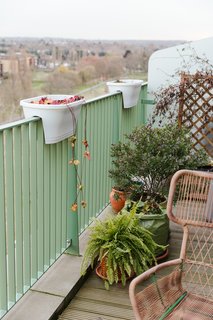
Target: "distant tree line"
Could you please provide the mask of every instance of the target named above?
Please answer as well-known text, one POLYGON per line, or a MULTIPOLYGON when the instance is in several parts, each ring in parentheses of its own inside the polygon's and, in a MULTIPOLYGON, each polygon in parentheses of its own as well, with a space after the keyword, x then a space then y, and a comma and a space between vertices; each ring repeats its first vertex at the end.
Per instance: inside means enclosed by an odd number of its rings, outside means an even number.
POLYGON ((83 57, 80 61, 77 66, 74 70, 68 67, 60 66, 49 75, 48 80, 45 86, 45 91, 48 93, 56 93, 54 92, 63 93, 70 92, 70 88, 73 88, 80 85, 83 85, 94 82, 94 80, 99 81, 105 81, 109 79, 115 79, 128 74, 139 71, 146 73, 148 68, 148 61, 149 57, 152 52, 145 50, 139 50, 133 53, 129 50, 128 55, 121 57, 117 55, 114 56, 108 55, 101 57, 97 56, 93 56, 83 57))
POLYGON ((42 88, 38 89, 33 88, 32 83, 32 72, 26 65, 18 72, 12 72, 7 79, 0 79, 0 123, 8 122, 22 118, 22 110, 19 105, 20 99, 42 94, 51 94, 55 93, 59 94, 63 94, 71 92, 78 86, 89 84, 93 85, 94 82, 103 81, 110 79, 115 79, 137 71, 143 72, 147 72, 149 55, 154 51, 152 47, 141 49, 127 50, 123 56, 117 53, 111 54, 107 54, 103 56, 91 55, 83 57, 75 67, 65 66, 63 63, 54 70, 50 72, 46 79, 42 88))

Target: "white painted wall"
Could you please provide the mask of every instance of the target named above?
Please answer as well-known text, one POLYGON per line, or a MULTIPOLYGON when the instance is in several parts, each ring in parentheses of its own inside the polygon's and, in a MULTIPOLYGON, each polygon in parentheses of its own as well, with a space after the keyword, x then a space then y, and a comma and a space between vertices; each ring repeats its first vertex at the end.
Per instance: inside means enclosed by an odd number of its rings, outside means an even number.
POLYGON ((186 63, 192 64, 189 71, 190 73, 194 73, 197 69, 198 71, 200 66, 193 64, 191 57, 193 49, 199 57, 203 58, 207 58, 213 65, 213 37, 210 38, 204 39, 197 41, 192 42, 157 51, 152 54, 149 60, 148 71, 148 87, 149 97, 152 98, 152 93, 160 88, 180 81, 179 77, 174 76, 176 72, 181 71, 187 71, 187 69, 184 69, 184 59, 186 63))

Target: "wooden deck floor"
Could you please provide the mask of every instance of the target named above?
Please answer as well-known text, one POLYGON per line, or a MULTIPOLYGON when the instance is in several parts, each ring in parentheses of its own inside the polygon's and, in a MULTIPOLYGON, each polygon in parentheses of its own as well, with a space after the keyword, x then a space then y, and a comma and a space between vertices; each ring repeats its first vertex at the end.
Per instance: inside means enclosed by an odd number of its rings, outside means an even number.
MULTIPOLYGON (((100 278, 99 279, 93 271, 85 283, 78 292, 75 297, 64 311, 59 317, 58 319, 63 320, 130 320, 134 320, 134 318, 128 295, 128 288, 129 284, 124 288, 120 285, 116 285, 111 287, 109 291, 105 290, 103 282, 100 278)), ((178 257, 179 253, 182 236, 181 230, 175 226, 171 224, 170 227, 171 228, 170 241, 169 257, 166 259, 173 259, 178 257)))

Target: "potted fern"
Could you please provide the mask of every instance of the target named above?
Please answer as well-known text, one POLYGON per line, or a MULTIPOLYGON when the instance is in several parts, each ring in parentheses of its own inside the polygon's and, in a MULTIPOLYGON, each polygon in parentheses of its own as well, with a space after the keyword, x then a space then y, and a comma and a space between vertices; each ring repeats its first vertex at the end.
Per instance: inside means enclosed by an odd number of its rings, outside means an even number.
POLYGON ((99 264, 96 270, 97 275, 104 279, 106 290, 111 285, 120 281, 122 285, 126 284, 127 279, 134 275, 138 275, 147 269, 156 262, 155 253, 156 248, 159 247, 152 238, 151 233, 140 225, 139 220, 136 215, 137 206, 133 206, 130 212, 121 214, 108 218, 104 221, 96 220, 95 225, 91 227, 91 232, 89 241, 83 258, 81 270, 82 275, 84 275, 89 265, 93 267, 95 262, 98 260, 99 264))

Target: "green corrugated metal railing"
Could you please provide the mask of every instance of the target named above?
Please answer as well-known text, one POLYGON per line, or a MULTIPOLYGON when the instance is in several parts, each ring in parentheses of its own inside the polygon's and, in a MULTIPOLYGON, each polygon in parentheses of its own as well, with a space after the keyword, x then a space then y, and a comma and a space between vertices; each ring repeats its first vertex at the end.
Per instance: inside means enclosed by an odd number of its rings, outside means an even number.
POLYGON ((73 166, 68 164, 71 157, 71 147, 68 139, 56 144, 46 145, 44 141, 42 122, 39 118, 35 118, 20 121, 6 125, 0 127, 0 317, 4 315, 16 302, 65 250, 78 254, 78 244, 79 236, 107 204, 112 183, 108 177, 108 171, 111 165, 110 152, 111 144, 123 138, 123 134, 131 131, 135 126, 145 122, 146 110, 143 101, 146 97, 147 84, 142 86, 138 105, 130 109, 123 109, 121 93, 110 95, 90 101, 83 106, 77 126, 77 154, 80 160, 79 171, 85 188, 84 195, 87 205, 86 209, 81 208, 80 203, 78 212, 73 212, 69 209, 76 197, 77 180, 73 166), (85 116, 87 135, 92 160, 87 161, 83 155, 83 145, 85 125, 85 116))
POLYGON ((75 193, 75 180, 68 183, 68 140, 51 145, 44 144, 42 123, 40 119, 36 118, 29 121, 20 121, 0 128, 0 316, 2 316, 31 286, 49 267, 69 245, 67 240, 71 238, 71 230, 67 227, 70 223, 69 206, 70 185, 75 193))
MULTIPOLYGON (((122 106, 122 97, 121 93, 109 96, 109 95, 101 99, 94 100, 88 103, 82 108, 80 121, 78 119, 78 128, 77 132, 78 142, 78 154, 80 161, 83 165, 79 169, 81 175, 81 169, 83 166, 83 183, 85 187, 85 197, 88 204, 85 209, 80 209, 78 213, 79 233, 83 232, 87 226, 91 223, 92 219, 108 204, 110 191, 112 182, 108 175, 108 171, 111 165, 110 150, 112 144, 124 139, 124 133, 130 133, 134 127, 144 123, 146 118, 146 105, 142 103, 142 100, 146 98, 147 92, 147 85, 143 84, 141 91, 139 101, 137 106, 125 110, 122 106), (83 151, 82 143, 86 112, 87 114, 87 134, 91 156, 91 160, 87 161, 82 157, 83 151)), ((79 203, 79 208, 81 207, 79 203)))

